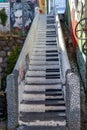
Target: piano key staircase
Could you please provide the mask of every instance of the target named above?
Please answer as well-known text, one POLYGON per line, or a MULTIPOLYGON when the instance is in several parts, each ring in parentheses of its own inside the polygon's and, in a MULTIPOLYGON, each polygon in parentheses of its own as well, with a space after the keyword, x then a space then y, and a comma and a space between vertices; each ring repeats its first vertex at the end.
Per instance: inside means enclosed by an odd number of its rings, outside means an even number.
POLYGON ((59 49, 57 37, 56 36, 55 17, 51 15, 41 15, 40 18, 36 36, 35 35, 35 40, 31 56, 29 60, 29 66, 27 71, 25 75, 25 83, 24 88, 23 99, 21 102, 20 108, 19 123, 19 128, 16 130, 67 130, 66 123, 66 108, 65 104, 63 88, 62 81, 61 59, 61 54, 59 49))

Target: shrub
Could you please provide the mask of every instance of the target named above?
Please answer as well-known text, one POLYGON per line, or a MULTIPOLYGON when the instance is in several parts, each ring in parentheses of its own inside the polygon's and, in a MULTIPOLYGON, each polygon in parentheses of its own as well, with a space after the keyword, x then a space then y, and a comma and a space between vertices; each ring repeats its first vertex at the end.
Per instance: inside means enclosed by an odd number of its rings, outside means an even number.
POLYGON ((2 21, 0 21, 3 26, 7 25, 6 24, 7 19, 8 17, 6 13, 5 9, 4 7, 1 11, 0 9, 0 20, 2 21))
POLYGON ((1 79, 1 90, 5 91, 6 85, 6 78, 8 74, 11 74, 14 68, 16 63, 21 50, 21 47, 16 46, 14 50, 13 50, 8 58, 7 65, 7 70, 6 75, 4 75, 1 79))
POLYGON ((19 55, 21 50, 21 47, 16 46, 14 50, 13 50, 8 58, 7 67, 7 74, 13 73, 12 72, 14 68, 19 55))

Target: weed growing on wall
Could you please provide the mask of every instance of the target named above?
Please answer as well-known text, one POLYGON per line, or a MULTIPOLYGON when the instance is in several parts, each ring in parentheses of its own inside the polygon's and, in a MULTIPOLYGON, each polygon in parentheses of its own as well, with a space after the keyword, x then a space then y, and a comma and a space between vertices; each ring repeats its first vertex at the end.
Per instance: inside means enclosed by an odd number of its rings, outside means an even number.
POLYGON ((8 17, 6 13, 5 8, 4 8, 0 10, 0 24, 3 24, 1 25, 6 26, 7 19, 8 17))
POLYGON ((12 72, 13 70, 17 61, 19 55, 21 50, 21 47, 16 46, 14 50, 13 50, 8 58, 7 67, 7 74, 13 73, 12 72))
POLYGON ((7 70, 6 74, 2 77, 1 82, 1 90, 5 91, 6 85, 6 81, 7 75, 11 74, 14 68, 18 58, 21 51, 21 48, 23 47, 16 46, 14 50, 13 50, 8 58, 7 65, 7 70))

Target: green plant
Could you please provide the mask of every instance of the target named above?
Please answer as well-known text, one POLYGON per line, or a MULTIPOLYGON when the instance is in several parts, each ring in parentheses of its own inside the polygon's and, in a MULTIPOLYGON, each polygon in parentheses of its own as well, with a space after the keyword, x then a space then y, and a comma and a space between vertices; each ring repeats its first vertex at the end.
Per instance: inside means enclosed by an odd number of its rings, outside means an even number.
POLYGON ((5 91, 6 85, 6 79, 7 75, 4 75, 1 80, 1 90, 5 91))
POLYGON ((6 75, 4 75, 1 79, 1 90, 5 91, 6 85, 6 78, 8 74, 12 73, 13 70, 19 55, 21 50, 21 47, 16 46, 14 50, 13 50, 8 58, 7 65, 7 70, 6 75))
POLYGON ((13 73, 12 72, 17 60, 21 50, 21 47, 16 46, 14 50, 13 50, 8 58, 7 67, 7 74, 13 73))
POLYGON ((7 25, 6 24, 7 19, 8 17, 6 13, 5 8, 4 8, 0 10, 0 20, 2 21, 0 21, 3 26, 7 25))
POLYGON ((22 34, 22 31, 21 31, 17 29, 14 29, 12 30, 14 34, 20 36, 21 38, 22 34))

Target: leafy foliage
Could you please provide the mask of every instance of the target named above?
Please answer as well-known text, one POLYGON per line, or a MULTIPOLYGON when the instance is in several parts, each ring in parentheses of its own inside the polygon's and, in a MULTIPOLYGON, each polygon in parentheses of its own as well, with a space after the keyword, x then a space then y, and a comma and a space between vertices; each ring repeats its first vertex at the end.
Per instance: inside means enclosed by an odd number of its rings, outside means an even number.
POLYGON ((21 50, 21 47, 16 46, 14 50, 13 50, 8 58, 7 67, 7 74, 13 73, 12 72, 17 60, 21 50))
POLYGON ((5 8, 4 8, 0 10, 0 20, 2 21, 0 21, 3 26, 7 25, 6 24, 7 19, 8 17, 6 13, 5 8))

